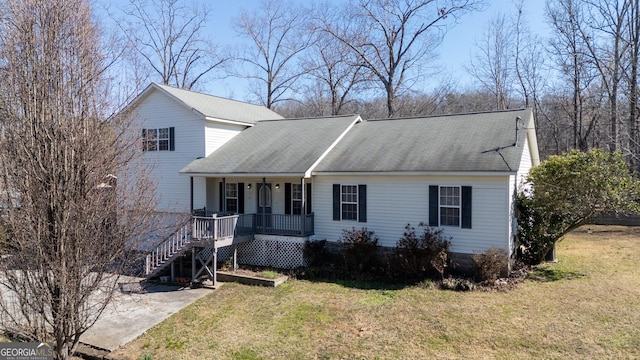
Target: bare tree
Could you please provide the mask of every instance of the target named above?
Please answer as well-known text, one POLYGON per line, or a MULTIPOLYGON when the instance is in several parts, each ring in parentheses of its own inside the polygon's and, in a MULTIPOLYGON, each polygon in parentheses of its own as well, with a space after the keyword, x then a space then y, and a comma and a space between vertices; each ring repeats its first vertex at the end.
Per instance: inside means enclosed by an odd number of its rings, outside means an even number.
MULTIPOLYGON (((131 1, 130 5, 116 21, 126 36, 133 54, 138 55, 131 58, 131 64, 145 64, 152 78, 157 78, 161 83, 187 89, 192 89, 215 71, 224 67, 231 58, 230 54, 222 53, 212 41, 203 37, 203 32, 210 10, 205 3, 191 3, 187 6, 184 2, 177 0, 156 0, 142 1, 131 1)), ((134 66, 133 70, 140 71, 139 66, 134 66)))
POLYGON ((365 69, 357 61, 343 44, 335 41, 326 34, 321 34, 319 40, 311 48, 307 58, 303 62, 302 66, 306 69, 306 73, 313 79, 309 89, 305 93, 319 92, 320 100, 329 104, 329 114, 334 115, 341 114, 345 105, 352 101, 350 97, 353 93, 358 91, 369 80, 366 76, 365 69))
POLYGON ((241 15, 235 21, 235 28, 239 34, 251 39, 251 45, 241 50, 240 60, 251 67, 253 72, 246 74, 237 74, 237 76, 255 80, 252 91, 261 104, 271 109, 279 102, 293 99, 290 94, 295 91, 295 84, 306 71, 297 64, 300 54, 306 50, 312 42, 314 34, 309 31, 308 17, 309 9, 279 0, 263 0, 259 9, 253 12, 242 11, 241 15))
POLYGON ((628 48, 623 40, 623 34, 625 30, 625 23, 631 2, 627 0, 612 2, 589 1, 584 1, 591 7, 590 17, 588 22, 590 25, 589 29, 580 28, 582 37, 591 58, 600 76, 603 86, 607 93, 609 102, 610 142, 609 146, 612 151, 620 149, 619 108, 619 86, 621 81, 623 65, 622 60, 628 48))
POLYGON ((470 75, 474 77, 482 86, 485 90, 494 94, 494 109, 502 110, 509 108, 509 103, 515 79, 515 55, 513 51, 515 44, 514 33, 511 28, 511 25, 504 14, 499 14, 490 21, 481 41, 476 41, 476 48, 478 52, 476 56, 470 60, 470 64, 466 68, 470 75))
POLYGON ((423 0, 361 0, 355 5, 346 5, 342 21, 325 24, 324 29, 350 48, 360 59, 363 64, 379 82, 386 96, 386 104, 388 116, 393 118, 397 109, 396 100, 399 94, 412 80, 416 80, 417 72, 427 60, 435 56, 434 50, 441 42, 447 26, 452 24, 448 20, 456 20, 465 13, 476 9, 481 1, 477 0, 451 0, 445 1, 423 0))
POLYGON ((640 131, 638 123, 640 119, 640 107, 638 99, 639 92, 638 85, 640 54, 640 0, 630 0, 628 15, 626 22, 626 35, 623 39, 629 49, 628 56, 628 66, 625 67, 624 78, 627 84, 629 101, 628 108, 628 126, 629 136, 628 147, 630 155, 629 157, 633 170, 640 171, 640 131))
POLYGON ((0 327, 31 341, 54 342, 55 358, 66 359, 74 353, 80 337, 95 322, 111 299, 118 282, 118 274, 129 261, 127 246, 146 230, 146 216, 153 207, 152 194, 153 188, 141 172, 136 179, 118 176, 137 164, 139 141, 130 116, 107 117, 110 108, 108 84, 103 81, 105 63, 101 48, 100 29, 94 24, 88 2, 81 0, 55 2, 35 0, 5 0, 0 5, 0 110, 1 127, 0 178, 2 183, 3 221, 6 239, 1 250, 5 255, 0 262, 0 327))
POLYGON ((552 39, 550 44, 553 57, 560 71, 561 76, 570 84, 570 106, 563 106, 565 114, 571 119, 573 127, 573 139, 572 148, 586 150, 588 136, 595 125, 596 118, 592 118, 592 122, 586 122, 585 117, 587 116, 585 103, 586 89, 590 87, 595 78, 592 72, 592 63, 589 58, 587 46, 584 42, 582 27, 586 25, 583 6, 579 1, 571 0, 561 0, 553 2, 548 2, 546 11, 552 25, 552 29, 556 35, 552 39), (585 125, 588 126, 585 132, 585 125))

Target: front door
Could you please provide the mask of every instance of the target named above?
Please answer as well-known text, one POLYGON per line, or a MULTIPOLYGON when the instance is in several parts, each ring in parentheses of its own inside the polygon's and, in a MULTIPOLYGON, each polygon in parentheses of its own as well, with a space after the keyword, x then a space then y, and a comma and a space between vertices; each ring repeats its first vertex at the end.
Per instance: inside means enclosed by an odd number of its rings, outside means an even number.
POLYGON ((261 228, 270 227, 272 222, 271 220, 272 206, 272 198, 271 183, 257 183, 258 193, 258 197, 257 201, 258 203, 257 210, 258 208, 257 223, 258 227, 261 228))

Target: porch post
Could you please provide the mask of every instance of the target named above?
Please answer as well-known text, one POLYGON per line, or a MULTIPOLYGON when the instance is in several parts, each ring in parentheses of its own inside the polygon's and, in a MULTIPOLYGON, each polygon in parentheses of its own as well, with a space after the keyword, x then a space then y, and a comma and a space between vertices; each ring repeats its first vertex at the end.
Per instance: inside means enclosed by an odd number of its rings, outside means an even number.
POLYGON ((301 234, 299 235, 304 236, 305 234, 305 227, 307 210, 306 209, 307 203, 306 205, 305 180, 303 176, 301 179, 301 212, 300 216, 301 222, 301 229, 300 227, 301 234))
POLYGON ((222 180, 221 194, 220 194, 222 201, 222 208, 219 210, 223 213, 225 213, 227 212, 226 193, 226 178, 223 177, 222 180))
POLYGON ((262 182, 262 205, 261 209, 262 217, 262 226, 263 232, 266 227, 266 199, 267 195, 266 182, 266 178, 263 177, 262 182))
POLYGON ((190 206, 191 212, 193 215, 194 205, 194 180, 192 175, 190 178, 190 206))
POLYGON ((233 271, 236 271, 237 269, 237 244, 235 244, 233 248, 233 271))
POLYGON ((192 249, 192 275, 191 280, 192 282, 195 281, 196 273, 196 250, 194 246, 192 249))
POLYGON ((212 266, 213 270, 213 279, 212 279, 214 289, 217 285, 217 248, 214 244, 213 251, 213 262, 212 266))

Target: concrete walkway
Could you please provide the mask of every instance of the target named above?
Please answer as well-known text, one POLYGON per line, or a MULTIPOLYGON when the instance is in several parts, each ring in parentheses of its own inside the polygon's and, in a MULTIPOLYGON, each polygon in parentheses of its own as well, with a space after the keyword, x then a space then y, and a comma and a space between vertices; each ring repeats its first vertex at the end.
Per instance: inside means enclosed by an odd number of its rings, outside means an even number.
POLYGON ((81 336, 80 342, 96 348, 112 351, 137 338, 149 329, 212 291, 206 288, 192 289, 160 284, 147 284, 143 290, 138 284, 143 278, 126 277, 120 280, 122 291, 116 292, 114 299, 105 310, 94 326, 81 336))

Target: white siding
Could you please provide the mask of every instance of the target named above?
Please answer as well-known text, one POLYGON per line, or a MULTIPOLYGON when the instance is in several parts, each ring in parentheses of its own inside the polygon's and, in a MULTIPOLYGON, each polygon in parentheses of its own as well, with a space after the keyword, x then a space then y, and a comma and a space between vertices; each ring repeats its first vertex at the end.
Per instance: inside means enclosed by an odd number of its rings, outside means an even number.
POLYGON ((519 190, 522 190, 526 180, 526 178, 532 166, 532 162, 531 153, 529 148, 529 144, 526 138, 524 144, 522 151, 522 156, 519 168, 517 172, 517 185, 519 190))
MULTIPOLYGON (((153 163, 154 167, 150 175, 156 181, 157 193, 159 199, 158 210, 172 212, 188 212, 190 208, 190 180, 188 176, 179 175, 179 171, 185 166, 196 158, 204 156, 205 143, 204 138, 204 121, 196 114, 158 91, 153 91, 137 105, 137 115, 139 119, 141 128, 162 128, 175 127, 175 151, 153 151, 144 153, 145 161, 153 163)), ((204 181, 194 180, 194 194, 204 193, 204 181)), ((193 205, 198 207, 197 203, 193 205)))
POLYGON ((225 124, 210 121, 206 121, 205 128, 205 156, 209 155, 229 140, 241 132, 245 127, 237 125, 225 124))
POLYGON ((529 147, 528 139, 525 138, 524 147, 523 145, 521 162, 516 175, 509 177, 509 189, 511 189, 511 196, 509 196, 509 206, 510 214, 509 231, 510 237, 509 246, 510 256, 514 249, 514 243, 512 241, 517 234, 517 220, 515 212, 515 199, 518 192, 525 191, 531 187, 526 183, 526 179, 532 166, 531 150, 529 147))
POLYGON ((510 208, 509 176, 477 177, 448 176, 444 177, 426 176, 315 176, 313 180, 313 205, 315 216, 315 239, 325 239, 333 242, 340 238, 342 229, 354 227, 358 228, 365 227, 374 231, 380 240, 380 245, 394 247, 403 233, 405 225, 409 223, 415 227, 421 222, 428 223, 429 185, 451 185, 472 186, 472 229, 444 227, 445 233, 453 238, 451 251, 462 253, 482 252, 493 246, 506 249, 509 242, 510 208), (332 184, 367 184, 367 223, 352 221, 333 221, 332 216, 332 184))
MULTIPOLYGON (((170 212, 188 212, 191 204, 190 176, 182 175, 178 172, 195 159, 208 155, 243 130, 243 126, 219 123, 214 121, 206 121, 199 115, 164 94, 157 91, 151 91, 137 106, 136 110, 139 121, 140 128, 175 128, 175 151, 161 151, 145 152, 144 157, 147 162, 153 164, 153 169, 150 175, 156 182, 158 201, 158 210, 170 212)), ((193 183, 194 208, 201 208, 207 205, 207 183, 205 178, 195 177, 193 183)))

